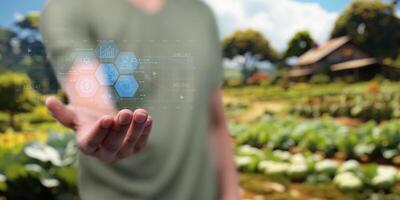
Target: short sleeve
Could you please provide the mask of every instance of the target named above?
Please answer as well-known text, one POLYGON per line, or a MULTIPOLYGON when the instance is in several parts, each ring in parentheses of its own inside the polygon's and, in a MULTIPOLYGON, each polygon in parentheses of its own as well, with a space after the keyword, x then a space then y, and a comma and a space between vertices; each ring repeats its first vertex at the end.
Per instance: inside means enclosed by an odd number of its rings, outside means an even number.
POLYGON ((208 53, 208 64, 210 68, 211 66, 211 74, 210 78, 212 90, 221 87, 222 83, 223 76, 222 59, 222 49, 220 44, 220 40, 217 27, 215 18, 211 10, 207 9, 208 13, 207 16, 208 20, 207 24, 209 28, 209 37, 210 37, 207 42, 208 44, 206 50, 208 53))
POLYGON ((76 49, 86 49, 93 48, 93 40, 90 36, 90 28, 88 22, 87 16, 83 15, 82 8, 85 6, 81 4, 85 1, 67 0, 49 0, 46 5, 41 14, 40 21, 40 30, 46 49, 48 58, 50 61, 56 73, 58 79, 60 83, 63 83, 64 74, 68 72, 73 63, 76 49))

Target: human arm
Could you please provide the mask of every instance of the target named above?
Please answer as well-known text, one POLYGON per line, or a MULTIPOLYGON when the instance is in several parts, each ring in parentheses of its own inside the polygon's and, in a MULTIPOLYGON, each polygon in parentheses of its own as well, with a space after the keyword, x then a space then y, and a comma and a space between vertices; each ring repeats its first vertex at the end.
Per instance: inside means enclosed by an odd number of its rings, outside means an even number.
POLYGON ((81 91, 79 80, 86 80, 86 77, 95 75, 96 67, 100 65, 95 58, 85 62, 68 61, 64 58, 70 57, 76 53, 76 49, 93 49, 96 42, 91 33, 89 21, 86 16, 81 15, 83 6, 77 1, 49 1, 41 15, 40 28, 46 48, 48 56, 53 66, 59 80, 69 99, 70 103, 66 105, 51 97, 46 100, 46 105, 56 120, 65 126, 70 128, 76 131, 77 147, 85 154, 90 155, 104 161, 111 162, 125 158, 137 152, 145 146, 152 124, 152 119, 148 114, 146 110, 141 109, 137 109, 133 111, 125 109, 119 111, 111 100, 103 100, 103 96, 110 96, 108 88, 99 84, 95 81, 95 93, 90 95, 80 95, 81 91))
POLYGON ((212 150, 215 155, 216 159, 218 173, 220 192, 221 196, 221 200, 239 200, 239 189, 237 173, 236 168, 234 162, 232 141, 231 140, 227 126, 224 114, 222 101, 222 97, 220 89, 216 89, 213 93, 211 99, 211 140, 211 144, 212 150))

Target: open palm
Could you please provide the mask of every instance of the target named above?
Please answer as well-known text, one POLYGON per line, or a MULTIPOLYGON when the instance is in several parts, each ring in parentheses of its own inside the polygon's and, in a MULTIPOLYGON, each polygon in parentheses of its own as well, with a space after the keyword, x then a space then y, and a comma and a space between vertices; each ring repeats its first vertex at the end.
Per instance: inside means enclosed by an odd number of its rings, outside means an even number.
POLYGON ((98 158, 103 161, 110 162, 125 158, 142 149, 146 143, 151 129, 152 119, 144 109, 138 109, 133 112, 127 109, 124 109, 120 111, 113 117, 114 112, 109 115, 104 115, 79 107, 71 105, 65 105, 53 97, 51 97, 46 100, 46 105, 53 116, 56 119, 65 126, 76 130, 77 144, 80 150, 84 153, 98 158))
MULTIPOLYGON (((78 148, 85 154, 95 157, 103 161, 111 162, 125 158, 143 149, 147 142, 152 126, 152 118, 145 109, 137 109, 133 111, 126 109, 118 111, 113 102, 109 101, 102 101, 99 103, 92 103, 96 97, 86 98, 82 98, 71 80, 77 79, 83 70, 88 70, 82 65, 77 65, 72 68, 78 73, 72 73, 68 75, 67 80, 64 84, 64 88, 70 101, 69 105, 65 105, 53 97, 46 99, 46 106, 55 119, 67 127, 75 130, 78 148)), ((99 87, 97 95, 102 96, 110 93, 106 87, 99 87)))

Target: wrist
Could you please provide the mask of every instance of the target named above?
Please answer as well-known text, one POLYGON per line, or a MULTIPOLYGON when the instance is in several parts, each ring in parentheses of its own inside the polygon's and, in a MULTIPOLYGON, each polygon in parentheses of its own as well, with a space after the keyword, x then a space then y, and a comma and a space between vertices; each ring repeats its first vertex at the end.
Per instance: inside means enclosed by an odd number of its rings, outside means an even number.
POLYGON ((222 193, 221 200, 239 200, 240 198, 240 194, 239 187, 233 187, 232 185, 232 187, 224 189, 222 193))

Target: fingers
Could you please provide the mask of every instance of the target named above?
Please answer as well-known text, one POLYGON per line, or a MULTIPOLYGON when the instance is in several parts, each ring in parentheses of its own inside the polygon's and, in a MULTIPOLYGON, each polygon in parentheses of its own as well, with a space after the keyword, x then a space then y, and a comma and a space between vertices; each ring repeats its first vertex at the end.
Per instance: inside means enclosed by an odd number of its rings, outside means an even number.
POLYGON ((124 142, 120 151, 119 152, 118 156, 119 158, 123 158, 128 156, 134 152, 134 146, 137 141, 142 134, 147 124, 147 121, 149 117, 147 111, 146 111, 142 109, 137 109, 134 113, 134 117, 132 121, 132 124, 124 140, 124 142))
POLYGON ((145 122, 145 127, 142 134, 140 136, 136 144, 135 145, 133 153, 134 152, 138 152, 143 149, 146 145, 148 140, 148 138, 150 134, 152 126, 152 119, 150 115, 147 119, 146 124, 145 122))
POLYGON ((95 155, 101 144, 106 137, 110 132, 111 131, 114 124, 114 120, 113 117, 109 116, 104 116, 98 120, 94 126, 94 128, 87 133, 83 130, 77 134, 77 144, 79 149, 84 153, 88 155, 95 155))
POLYGON ((45 104, 48 109, 54 118, 62 124, 67 127, 71 128, 75 128, 75 124, 76 125, 74 121, 75 116, 73 111, 67 107, 61 102, 55 98, 53 97, 49 97, 48 99, 47 97, 45 104))
POLYGON ((133 114, 130 110, 124 109, 119 112, 115 118, 108 116, 104 116, 98 120, 96 122, 91 130, 86 130, 82 129, 78 131, 77 138, 78 148, 84 153, 96 157, 101 160, 107 162, 112 162, 119 159, 125 158, 142 149, 146 145, 152 126, 152 119, 144 109, 137 109, 133 114))
POLYGON ((112 130, 111 131, 104 140, 100 148, 98 153, 101 159, 107 161, 111 161, 115 160, 117 153, 121 147, 128 130, 131 124, 132 119, 133 115, 131 111, 127 109, 124 109, 119 112, 115 120, 115 124, 112 130))
POLYGON ((133 145, 137 140, 141 134, 145 127, 145 122, 147 121, 148 115, 147 111, 146 111, 142 109, 137 109, 134 113, 134 117, 133 119, 131 128, 127 135, 125 139, 124 144, 129 145, 133 145))

